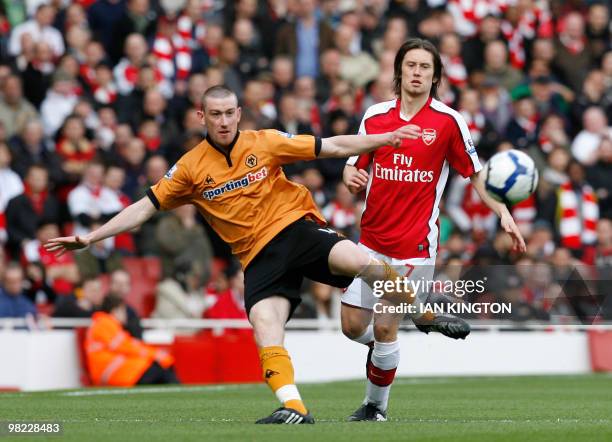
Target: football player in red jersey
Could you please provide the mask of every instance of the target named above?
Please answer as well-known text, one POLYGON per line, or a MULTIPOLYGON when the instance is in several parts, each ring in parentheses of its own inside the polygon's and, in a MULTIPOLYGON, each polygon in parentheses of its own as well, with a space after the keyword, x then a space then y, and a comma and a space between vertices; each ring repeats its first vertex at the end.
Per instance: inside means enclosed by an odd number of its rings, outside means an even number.
MULTIPOLYGON (((404 268, 407 277, 415 281, 428 281, 432 279, 438 244, 438 207, 449 173, 449 166, 472 182, 481 198, 501 219, 502 228, 512 237, 514 249, 525 251, 525 243, 507 207, 489 197, 477 173, 482 169, 466 123, 460 114, 435 98, 442 75, 442 65, 439 53, 433 44, 423 39, 409 39, 399 49, 394 62, 394 87, 397 99, 376 104, 367 109, 359 130, 360 134, 382 133, 409 124, 419 126, 421 136, 413 140, 404 140, 400 148, 383 147, 373 152, 348 159, 342 179, 353 193, 366 190, 366 200, 361 223, 361 236, 359 246, 373 257, 404 268)), ((343 333, 352 340, 370 346, 367 362, 367 378, 366 396, 362 406, 349 417, 350 421, 385 420, 390 388, 399 362, 398 327, 405 314, 386 313, 375 304, 385 305, 361 280, 355 279, 343 295, 341 315, 343 333)), ((419 309, 410 315, 419 329, 424 332, 436 331, 452 338, 465 338, 471 329, 466 322, 451 315, 422 314, 419 309)), ((417 293, 419 303, 434 302, 424 289, 417 293)))

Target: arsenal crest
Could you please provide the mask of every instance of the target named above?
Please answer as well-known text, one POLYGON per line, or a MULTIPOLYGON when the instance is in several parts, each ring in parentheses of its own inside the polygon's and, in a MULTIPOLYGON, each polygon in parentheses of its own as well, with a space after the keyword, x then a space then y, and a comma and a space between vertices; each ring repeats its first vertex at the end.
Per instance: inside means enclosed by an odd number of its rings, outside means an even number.
POLYGON ((251 155, 248 155, 245 161, 245 163, 248 167, 252 168, 256 166, 257 166, 257 157, 253 154, 249 154, 251 155))
POLYGON ((435 141, 436 137, 436 130, 434 129, 423 129, 422 134, 422 139, 425 144, 429 146, 430 145, 435 141))

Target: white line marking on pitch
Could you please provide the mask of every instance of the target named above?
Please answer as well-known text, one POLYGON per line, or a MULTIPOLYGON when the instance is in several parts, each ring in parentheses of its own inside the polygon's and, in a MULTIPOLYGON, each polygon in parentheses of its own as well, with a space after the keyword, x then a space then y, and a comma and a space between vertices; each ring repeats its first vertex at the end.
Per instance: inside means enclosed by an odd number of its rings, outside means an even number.
POLYGON ((195 392, 218 391, 222 391, 236 389, 245 389, 259 387, 261 384, 246 384, 242 385, 220 385, 200 386, 168 387, 141 388, 129 389, 123 389, 119 388, 113 389, 105 389, 76 391, 57 393, 61 396, 77 397, 86 396, 119 395, 146 394, 171 393, 182 392, 195 392))

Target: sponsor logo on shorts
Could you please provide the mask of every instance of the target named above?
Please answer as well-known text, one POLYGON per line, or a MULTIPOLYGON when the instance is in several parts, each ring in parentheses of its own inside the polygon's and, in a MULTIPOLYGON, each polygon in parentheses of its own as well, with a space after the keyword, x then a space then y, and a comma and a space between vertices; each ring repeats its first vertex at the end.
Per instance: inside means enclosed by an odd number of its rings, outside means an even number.
POLYGON ((266 167, 263 167, 256 172, 250 172, 243 177, 235 180, 231 180, 219 186, 212 189, 206 190, 201 195, 206 199, 210 201, 223 194, 229 192, 239 189, 245 188, 256 182, 261 181, 269 175, 266 167))

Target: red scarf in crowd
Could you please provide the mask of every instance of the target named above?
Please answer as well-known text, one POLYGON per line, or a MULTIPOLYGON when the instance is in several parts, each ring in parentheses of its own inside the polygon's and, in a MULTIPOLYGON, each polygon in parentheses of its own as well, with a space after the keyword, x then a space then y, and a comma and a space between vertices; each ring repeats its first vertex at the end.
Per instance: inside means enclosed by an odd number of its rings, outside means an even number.
POLYGON ((599 218, 599 210, 593 189, 588 185, 582 185, 578 193, 569 180, 558 189, 558 213, 559 231, 561 238, 561 243, 563 247, 574 249, 579 249, 587 245, 593 245, 596 241, 596 225, 599 218))

